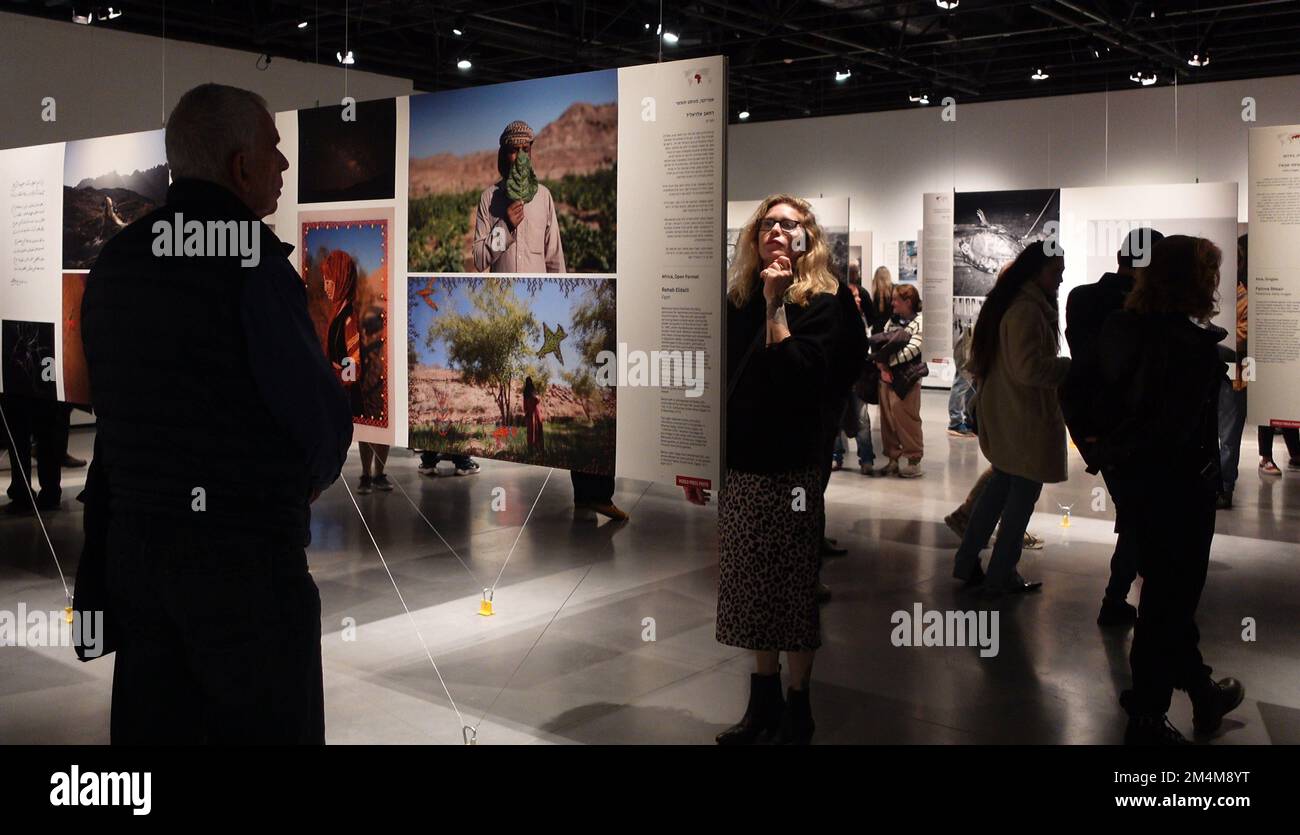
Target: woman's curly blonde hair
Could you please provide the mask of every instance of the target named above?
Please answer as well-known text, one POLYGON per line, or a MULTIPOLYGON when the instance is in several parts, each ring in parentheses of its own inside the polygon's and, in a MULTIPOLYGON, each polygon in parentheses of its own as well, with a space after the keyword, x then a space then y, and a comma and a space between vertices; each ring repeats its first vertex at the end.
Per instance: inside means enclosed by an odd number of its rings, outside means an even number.
POLYGON ((761 291, 759 274, 763 266, 759 257, 760 222, 774 205, 789 204, 802 215, 802 226, 806 245, 802 255, 795 259, 793 267, 794 279, 786 294, 786 301, 806 307, 813 295, 820 293, 837 293, 838 281, 830 270, 830 249, 808 201, 788 194, 775 194, 764 199, 742 229, 737 240, 735 256, 728 273, 727 299, 737 308, 745 307, 756 287, 761 291))

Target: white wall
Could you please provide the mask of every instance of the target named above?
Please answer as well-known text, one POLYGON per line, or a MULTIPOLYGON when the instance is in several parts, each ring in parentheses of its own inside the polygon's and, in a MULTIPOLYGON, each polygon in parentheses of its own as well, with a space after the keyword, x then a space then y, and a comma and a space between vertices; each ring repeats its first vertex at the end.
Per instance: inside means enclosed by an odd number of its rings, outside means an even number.
POLYGON ((1300 75, 1243 81, 1156 88, 957 106, 957 122, 943 123, 939 104, 902 111, 735 125, 728 130, 728 200, 757 199, 779 190, 812 197, 821 194, 850 197, 851 228, 873 231, 874 258, 862 268, 869 276, 874 265, 894 265, 897 256, 884 251, 896 241, 915 238, 921 226, 922 192, 1205 182, 1239 182, 1239 220, 1246 221, 1248 128, 1300 122, 1300 75), (1256 123, 1243 122, 1241 100, 1248 95, 1257 100, 1256 123))
MULTIPOLYGON (((108 26, 83 26, 0 12, 0 97, 6 111, 0 123, 0 149, 162 128, 166 115, 185 91, 203 82, 214 81, 255 90, 267 99, 272 111, 296 109, 337 102, 345 95, 344 71, 336 62, 333 50, 322 49, 320 66, 276 57, 264 72, 256 69, 257 54, 115 31, 108 26), (57 122, 41 121, 41 100, 50 95, 57 102, 57 122)), ((408 95, 412 90, 411 80, 348 70, 346 93, 360 100, 408 95)))

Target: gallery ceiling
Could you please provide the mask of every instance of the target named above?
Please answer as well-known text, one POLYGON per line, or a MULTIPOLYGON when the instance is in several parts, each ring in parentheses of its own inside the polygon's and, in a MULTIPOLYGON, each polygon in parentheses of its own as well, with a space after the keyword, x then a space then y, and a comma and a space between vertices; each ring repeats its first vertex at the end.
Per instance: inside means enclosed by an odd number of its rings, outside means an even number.
POLYGON ((123 14, 105 20, 108 4, 65 0, 0 0, 0 9, 72 23, 73 14, 95 14, 94 26, 135 32, 335 65, 345 50, 353 52, 355 69, 412 79, 418 90, 437 90, 720 53, 730 57, 731 121, 747 110, 752 121, 917 107, 924 96, 934 105, 949 94, 961 102, 998 100, 1155 86, 1300 73, 1300 0, 1201 0, 1197 2, 1117 2, 1113 0, 958 0, 892 3, 855 0, 532 1, 302 0, 128 0, 114 7, 123 14))

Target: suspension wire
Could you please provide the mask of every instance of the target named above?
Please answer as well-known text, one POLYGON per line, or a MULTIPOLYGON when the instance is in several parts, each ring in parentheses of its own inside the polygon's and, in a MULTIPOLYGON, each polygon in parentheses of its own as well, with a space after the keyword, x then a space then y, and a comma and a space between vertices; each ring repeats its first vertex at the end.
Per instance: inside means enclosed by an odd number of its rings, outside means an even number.
POLYGON ((442 687, 463 728, 466 727, 464 717, 454 700, 446 683, 434 659, 426 641, 407 604, 388 564, 347 482, 345 477, 339 479, 343 484, 354 507, 375 549, 406 614, 412 625, 442 687))

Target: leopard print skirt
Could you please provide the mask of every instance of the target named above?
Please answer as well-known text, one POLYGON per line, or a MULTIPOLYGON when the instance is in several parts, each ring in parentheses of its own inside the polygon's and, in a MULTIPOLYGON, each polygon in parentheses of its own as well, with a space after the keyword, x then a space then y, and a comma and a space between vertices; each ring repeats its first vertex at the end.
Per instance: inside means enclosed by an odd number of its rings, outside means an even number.
POLYGON ((722 644, 748 649, 797 651, 816 649, 821 645, 819 609, 816 599, 824 505, 821 474, 817 467, 783 473, 759 474, 729 469, 719 497, 720 574, 717 615, 716 638, 722 644), (802 500, 796 489, 802 487, 802 500))

